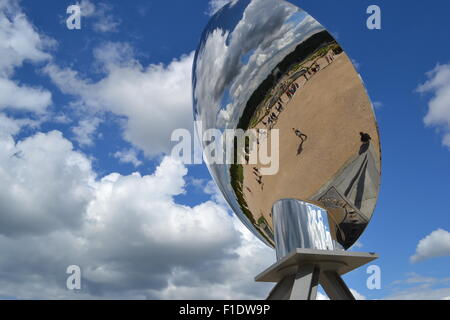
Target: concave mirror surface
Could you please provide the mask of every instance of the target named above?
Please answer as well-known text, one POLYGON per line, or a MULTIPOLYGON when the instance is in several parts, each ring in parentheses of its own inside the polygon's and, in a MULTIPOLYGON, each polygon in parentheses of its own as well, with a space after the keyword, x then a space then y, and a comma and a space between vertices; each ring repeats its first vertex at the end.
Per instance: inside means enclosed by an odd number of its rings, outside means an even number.
MULTIPOLYGON (((274 246, 272 207, 280 199, 296 199, 319 206, 327 211, 332 238, 345 249, 351 247, 360 236, 371 219, 378 196, 381 166, 381 154, 378 130, 371 102, 360 77, 350 59, 330 33, 310 15, 290 2, 275 0, 241 0, 231 2, 212 17, 202 36, 195 59, 193 73, 193 100, 197 132, 200 137, 209 129, 217 129, 223 132, 228 129, 259 130, 262 138, 271 141, 272 129, 277 129, 279 136, 279 168, 276 174, 261 175, 262 164, 226 164, 212 163, 208 165, 212 176, 229 204, 245 225, 267 244, 274 246)), ((256 149, 264 143, 258 139, 256 149)))

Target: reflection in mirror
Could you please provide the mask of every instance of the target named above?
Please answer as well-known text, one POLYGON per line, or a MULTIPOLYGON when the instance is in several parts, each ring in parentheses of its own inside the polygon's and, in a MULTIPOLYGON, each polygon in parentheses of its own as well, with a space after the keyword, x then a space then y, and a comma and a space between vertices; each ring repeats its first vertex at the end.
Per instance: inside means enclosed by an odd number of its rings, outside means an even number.
POLYGON ((334 249, 351 247, 360 236, 371 219, 376 203, 380 184, 381 154, 378 130, 372 106, 361 79, 349 58, 333 37, 313 18, 304 11, 289 2, 277 0, 240 0, 230 2, 213 17, 203 33, 194 63, 193 84, 194 113, 200 138, 209 129, 217 129, 224 133, 227 129, 239 129, 256 132, 254 141, 241 144, 231 143, 235 155, 244 152, 244 161, 209 163, 209 170, 227 201, 245 225, 267 244, 275 247, 275 229, 273 215, 282 200, 290 199, 313 205, 323 209, 334 249), (277 152, 279 163, 276 174, 264 174, 267 164, 260 160, 250 161, 250 154, 258 151, 265 145, 272 145, 271 152, 277 152), (272 139, 276 131, 277 139, 272 139))

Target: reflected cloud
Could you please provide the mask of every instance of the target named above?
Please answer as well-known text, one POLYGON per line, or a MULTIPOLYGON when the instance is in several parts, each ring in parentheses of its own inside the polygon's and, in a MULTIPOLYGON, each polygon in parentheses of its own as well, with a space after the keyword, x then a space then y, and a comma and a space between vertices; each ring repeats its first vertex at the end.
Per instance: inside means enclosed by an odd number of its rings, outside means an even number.
MULTIPOLYGON (((273 206, 281 199, 294 199, 315 205, 327 211, 332 240, 340 247, 347 249, 355 243, 369 222, 377 200, 381 167, 381 154, 377 126, 372 106, 360 77, 350 60, 336 41, 316 20, 301 9, 287 1, 271 0, 240 0, 227 5, 214 15, 203 33, 194 61, 193 74, 194 119, 202 125, 196 127, 201 138, 207 129, 217 129, 223 132, 228 129, 255 130, 260 133, 269 130, 265 137, 259 136, 256 145, 245 145, 245 154, 260 148, 261 138, 271 142, 271 129, 279 129, 280 137, 279 153, 281 170, 273 176, 261 175, 262 163, 252 164, 210 164, 209 169, 226 200, 248 228, 269 245, 274 246, 273 206)), ((235 154, 241 151, 235 146, 235 154)))

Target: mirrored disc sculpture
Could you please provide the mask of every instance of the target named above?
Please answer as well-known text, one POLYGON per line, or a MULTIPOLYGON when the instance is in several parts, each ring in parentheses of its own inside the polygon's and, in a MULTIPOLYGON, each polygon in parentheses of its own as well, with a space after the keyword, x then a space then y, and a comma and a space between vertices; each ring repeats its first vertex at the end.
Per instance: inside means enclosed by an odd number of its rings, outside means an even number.
POLYGON ((378 197, 381 167, 381 153, 378 129, 372 105, 363 83, 350 58, 329 32, 310 15, 292 3, 280 0, 233 0, 213 16, 203 33, 195 58, 193 69, 193 100, 197 133, 203 142, 204 154, 211 174, 230 206, 245 225, 266 244, 276 248, 279 260, 295 248, 307 248, 323 250, 347 250, 358 240, 371 219, 378 197), (215 133, 225 136, 238 131, 244 133, 244 141, 239 143, 238 138, 218 139, 215 133))

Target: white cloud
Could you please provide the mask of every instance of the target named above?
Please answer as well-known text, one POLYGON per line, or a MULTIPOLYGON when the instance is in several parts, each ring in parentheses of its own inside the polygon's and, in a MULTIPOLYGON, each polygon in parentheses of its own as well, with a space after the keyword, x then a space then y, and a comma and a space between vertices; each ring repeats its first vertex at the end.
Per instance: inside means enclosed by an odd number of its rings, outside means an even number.
POLYGON ((362 65, 362 64, 355 60, 356 59, 351 59, 352 63, 356 70, 357 69, 359 71, 362 65))
POLYGON ((140 289, 142 295, 153 298, 177 299, 190 298, 253 298, 264 295, 264 290, 257 294, 252 278, 254 272, 273 259, 270 250, 243 229, 237 219, 229 215, 225 209, 214 202, 209 201, 194 207, 181 206, 173 202, 173 197, 184 192, 186 169, 183 165, 166 157, 152 176, 142 176, 135 174, 130 176, 110 175, 103 179, 96 191, 96 196, 88 210, 88 218, 92 224, 87 235, 95 245, 91 250, 92 257, 100 257, 102 268, 88 268, 88 279, 102 291, 116 291, 119 284, 125 291, 140 289), (251 271, 247 271, 244 266, 251 261, 254 265, 251 271))
POLYGON ((427 73, 428 80, 417 88, 417 91, 421 93, 430 93, 434 95, 428 103, 428 112, 424 119, 424 123, 428 126, 434 126, 441 129, 444 134, 443 141, 444 145, 450 148, 450 64, 446 64, 442 65, 438 65, 431 71, 427 73))
POLYGON ((90 161, 83 155, 74 151, 71 143, 63 138, 60 132, 39 133, 16 143, 11 135, 19 132, 21 124, 0 115, 0 121, 5 123, 0 128, 4 132, 0 134, 0 210, 0 234, 15 236, 23 234, 40 234, 63 228, 68 229, 79 227, 83 218, 83 214, 92 196, 91 186, 95 180, 95 176, 91 169, 90 161))
POLYGON ((78 126, 71 128, 74 135, 74 140, 78 142, 80 146, 84 147, 85 146, 93 146, 96 132, 100 123, 100 119, 96 118, 90 118, 79 121, 78 126))
POLYGON ((230 2, 230 0, 211 0, 208 5, 208 12, 207 10, 208 15, 212 16, 213 15, 224 6, 230 2))
MULTIPOLYGON (((350 289, 351 293, 352 293, 356 300, 366 300, 366 298, 365 296, 361 294, 357 291, 351 288, 350 289)), ((330 298, 325 294, 319 291, 317 293, 317 300, 330 300, 330 298)), ((323 290, 322 288, 321 290, 323 290)))
POLYGON ((121 21, 111 13, 112 7, 106 3, 102 2, 95 4, 88 0, 82 0, 80 4, 81 9, 81 13, 84 18, 92 19, 93 23, 93 29, 98 32, 117 32, 118 28, 121 23, 121 21))
POLYGON ((213 15, 223 7, 229 3, 231 3, 232 6, 236 4, 237 2, 237 0, 210 0, 209 4, 208 2, 208 7, 207 14, 211 16, 213 15))
POLYGON ((364 246, 362 242, 358 241, 357 242, 353 244, 353 246, 349 249, 352 250, 357 250, 363 248, 363 246, 364 246))
POLYGON ((58 114, 53 114, 49 121, 56 123, 64 124, 68 124, 72 122, 72 121, 67 115, 60 113, 58 114))
MULTIPOLYGON (((185 192, 187 168, 169 157, 165 157, 153 174, 143 176, 137 173, 125 176, 114 172, 97 181, 87 156, 73 150, 72 145, 59 132, 39 133, 16 143, 11 136, 19 132, 21 124, 0 114, 0 175, 1 215, 0 228, 0 268, 2 275, 0 282, 0 297, 79 299, 103 298, 198 299, 264 299, 274 284, 255 283, 253 277, 275 262, 274 252, 250 233, 236 217, 229 214, 213 185, 208 184, 206 188, 213 199, 192 207, 178 204, 173 198, 185 192), (72 294, 65 287, 67 265, 78 264, 82 270, 82 292, 72 294)), ((354 292, 357 298, 363 297, 354 292)))
POLYGON ((25 62, 31 62, 35 63, 45 61, 52 57, 44 51, 55 43, 37 32, 17 5, 17 1, 10 0, 8 1, 0 1, 0 55, 2 58, 0 61, 0 72, 2 76, 11 74, 14 68, 19 67, 25 62))
POLYGON ((13 136, 19 132, 21 128, 20 124, 15 120, 9 118, 4 115, 5 114, 0 113, 0 140, 5 149, 11 148, 11 144, 13 143, 12 137, 10 136, 13 136))
POLYGON ((412 272, 406 274, 406 279, 402 280, 393 281, 392 293, 385 297, 386 300, 445 300, 450 294, 450 289, 448 286, 450 283, 450 278, 437 278, 425 276, 412 272))
POLYGON ((350 288, 351 293, 352 293, 356 300, 366 300, 366 297, 354 289, 352 289, 350 288))
POLYGON ((406 289, 397 290, 397 291, 391 294, 384 298, 386 300, 448 300, 450 293, 450 288, 435 288, 428 284, 423 284, 418 286, 406 289))
POLYGON ((80 5, 81 11, 81 15, 84 17, 92 17, 95 13, 96 8, 94 4, 89 0, 81 0, 80 5))
POLYGON ((21 85, 16 82, 4 78, 0 78, 0 109, 10 108, 27 110, 39 113, 43 112, 47 106, 51 105, 52 101, 52 96, 50 92, 39 87, 30 87, 25 85, 21 85))
MULTIPOLYGON (((40 126, 40 121, 24 118, 12 119, 8 117, 2 113, 0 113, 0 140, 3 145, 8 145, 15 142, 12 137, 19 133, 22 129, 27 128, 35 129, 40 126)), ((6 151, 6 146, 5 149, 6 151)))
POLYGON ((383 107, 383 103, 379 101, 374 101, 373 104, 373 106, 375 109, 379 109, 383 107))
POLYGON ((97 181, 87 156, 73 150, 72 144, 56 131, 40 133, 16 143, 11 135, 19 133, 20 125, 16 121, 0 115, 0 233, 0 268, 2 275, 0 282, 0 297, 35 298, 146 298, 253 299, 266 297, 271 285, 254 283, 252 278, 275 260, 273 251, 258 240, 224 207, 214 201, 208 201, 193 207, 177 204, 174 197, 185 192, 187 169, 177 161, 165 157, 153 174, 144 176, 137 173, 126 176, 114 173, 97 181), (65 289, 66 267, 77 263, 82 269, 82 292, 72 294, 65 289))
POLYGON ((428 259, 436 257, 449 256, 450 254, 450 234, 447 230, 439 229, 434 231, 423 239, 419 241, 416 249, 416 253, 409 259, 414 263, 422 261, 428 259))
POLYGON ((427 284, 435 283, 439 280, 435 278, 422 276, 416 273, 412 272, 407 274, 408 278, 403 282, 410 284, 422 284, 429 283, 427 284))
POLYGON ((145 67, 131 57, 124 58, 123 54, 128 54, 129 50, 116 46, 109 45, 109 48, 115 48, 117 52, 104 55, 97 53, 98 62, 104 65, 106 74, 104 78, 97 82, 81 78, 76 71, 69 69, 62 69, 51 63, 44 69, 63 93, 74 95, 81 100, 81 104, 99 111, 111 112, 126 119, 123 123, 123 138, 151 157, 170 151, 172 145, 170 138, 173 130, 180 128, 192 129, 193 123, 191 100, 191 74, 193 54, 172 61, 169 65, 153 64, 145 67))
POLYGON ((52 97, 50 92, 42 88, 31 86, 11 80, 16 68, 20 67, 25 63, 38 63, 47 61, 52 58, 45 50, 53 46, 55 42, 39 34, 21 11, 16 1, 10 0, 0 1, 0 105, 0 109, 10 108, 19 109, 40 113, 44 112, 46 108, 52 103, 52 97))
POLYGON ((238 106, 245 105, 252 94, 274 69, 297 45, 316 32, 324 29, 312 16, 306 15, 297 7, 288 2, 269 0, 254 0, 245 9, 242 17, 233 30, 210 29, 199 50, 195 73, 197 83, 194 93, 194 98, 199 101, 200 106, 208 106, 199 111, 205 129, 212 128, 223 128, 227 118, 230 127, 238 120, 242 111, 238 106), (231 101, 228 105, 222 105, 224 96, 228 96, 231 101), (242 62, 248 60, 247 64, 242 62))
POLYGON ((126 150, 118 151, 112 155, 122 163, 130 163, 134 165, 134 167, 138 167, 142 165, 142 161, 139 160, 137 151, 134 149, 128 149, 126 150))
MULTIPOLYGON (((203 131, 210 129, 235 129, 246 105, 251 96, 264 80, 272 73, 276 66, 304 40, 323 29, 319 23, 296 6, 286 1, 262 0, 255 0, 248 3, 242 13, 242 18, 233 26, 226 30, 216 26, 206 30, 200 44, 194 70, 194 82, 193 97, 196 104, 195 120, 201 122, 203 131)), ((216 181, 223 182, 220 186, 221 190, 228 193, 226 199, 234 199, 233 191, 226 182, 229 178, 225 166, 211 165, 209 169, 216 181)), ((229 202, 236 212, 241 211, 237 202, 233 200, 229 202)), ((203 132, 197 134, 202 137, 203 132)))
POLYGON ((126 67, 129 66, 131 67, 138 62, 134 58, 135 54, 134 49, 130 44, 121 42, 106 42, 101 44, 93 50, 93 54, 96 62, 102 66, 106 72, 118 66, 126 67))
MULTIPOLYGON (((207 298, 246 299, 265 298, 272 284, 255 284, 252 277, 274 262, 274 253, 251 234, 235 216, 231 216, 214 190, 211 200, 192 207, 177 203, 175 197, 185 192, 187 168, 170 158, 165 158, 153 174, 143 175, 136 173, 128 176, 112 173, 99 180, 92 168, 91 160, 84 154, 75 150, 72 144, 59 131, 41 132, 18 141, 13 138, 25 126, 33 124, 27 120, 13 120, 0 113, 0 242, 0 271, 0 297, 27 298, 207 298), (67 265, 78 264, 82 269, 82 293, 72 293, 65 288, 67 265)), ((50 62, 45 70, 64 93, 74 95, 84 106, 126 117, 124 137, 148 155, 155 155, 168 150, 170 134, 174 128, 189 127, 191 123, 190 89, 192 54, 173 61, 168 65, 141 66, 123 45, 111 45, 103 48, 116 51, 105 52, 97 51, 94 56, 104 67, 105 77, 97 82, 81 78, 74 70, 62 69, 50 62)), ((52 57, 45 52, 45 41, 32 27, 11 1, 0 0, 0 8, 18 14, 0 16, 0 30, 12 30, 6 36, 10 46, 0 46, 1 53, 11 62, 0 61, 3 79, 9 82, 14 69, 27 62, 37 63, 50 61, 52 57)), ((38 98, 38 93, 47 94, 45 90, 15 83, 30 94, 35 94, 36 99, 21 102, 17 107, 43 111, 49 102, 38 98)), ((81 120, 73 132, 81 144, 90 144, 97 123, 88 123, 92 120, 81 120)), ((98 7, 87 1, 82 2, 92 5, 83 13, 90 17, 98 17, 98 7)), ((98 30, 114 30, 114 26, 106 24, 98 30)))
POLYGON ((328 296, 320 292, 317 292, 317 295, 316 300, 330 300, 328 296))

